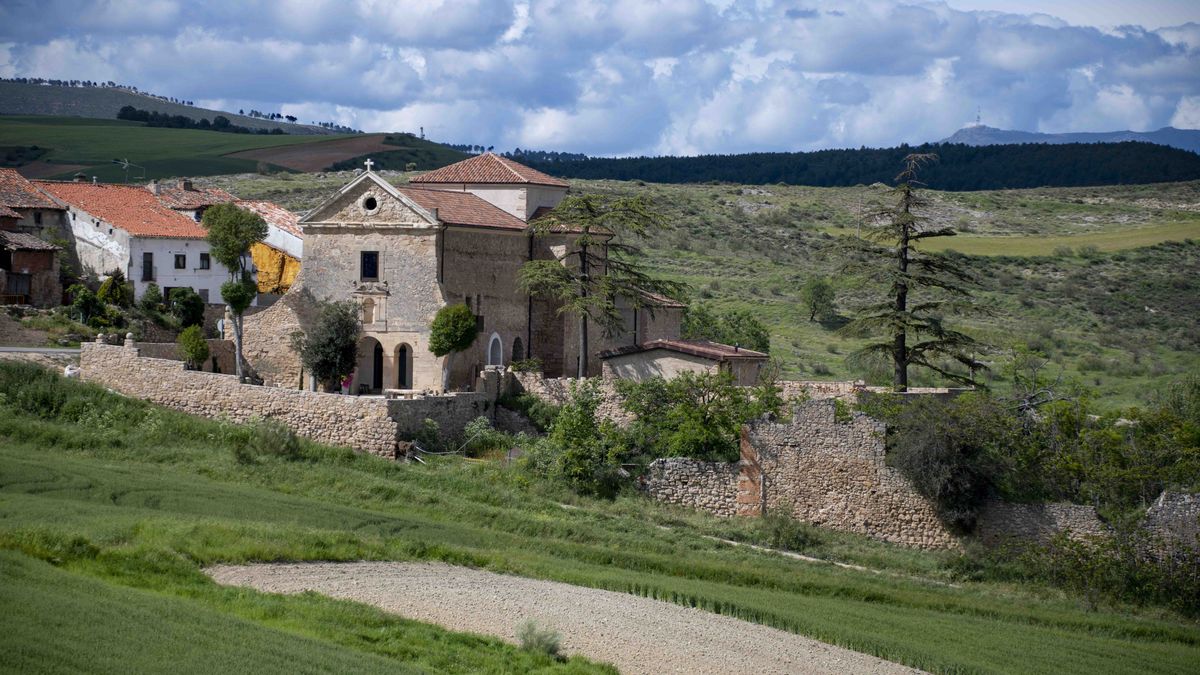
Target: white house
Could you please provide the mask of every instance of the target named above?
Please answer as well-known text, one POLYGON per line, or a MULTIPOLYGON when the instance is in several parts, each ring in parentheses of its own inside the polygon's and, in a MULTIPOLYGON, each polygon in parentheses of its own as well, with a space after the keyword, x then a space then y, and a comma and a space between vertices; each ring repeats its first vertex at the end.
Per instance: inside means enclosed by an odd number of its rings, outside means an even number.
POLYGON ((136 297, 141 297, 149 283, 156 283, 166 296, 174 288, 191 287, 207 302, 221 303, 220 286, 229 278, 227 269, 211 258, 205 230, 194 218, 163 205, 157 197, 144 187, 80 182, 36 181, 35 185, 65 208, 78 259, 84 268, 103 276, 120 269, 134 285, 136 297))

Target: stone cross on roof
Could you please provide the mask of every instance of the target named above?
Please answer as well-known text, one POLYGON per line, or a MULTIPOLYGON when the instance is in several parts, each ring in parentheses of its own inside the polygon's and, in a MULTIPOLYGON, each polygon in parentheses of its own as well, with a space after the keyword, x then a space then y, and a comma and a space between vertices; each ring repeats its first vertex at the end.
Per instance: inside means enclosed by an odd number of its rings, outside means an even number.
POLYGON ((364 163, 368 172, 370 172, 372 167, 374 163, 369 157, 364 163))

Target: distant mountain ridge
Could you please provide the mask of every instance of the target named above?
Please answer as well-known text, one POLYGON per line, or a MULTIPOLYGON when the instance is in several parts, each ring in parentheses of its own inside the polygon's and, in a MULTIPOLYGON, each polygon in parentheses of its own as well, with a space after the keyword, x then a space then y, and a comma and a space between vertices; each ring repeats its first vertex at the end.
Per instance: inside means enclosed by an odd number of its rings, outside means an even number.
POLYGON ((1121 131, 1105 132, 1079 132, 1051 134, 994 128, 984 125, 971 125, 938 142, 945 144, 963 144, 973 146, 1039 143, 1045 144, 1094 143, 1117 143, 1131 141, 1144 142, 1168 146, 1193 152, 1200 153, 1200 130, 1178 129, 1170 126, 1148 132, 1121 131))

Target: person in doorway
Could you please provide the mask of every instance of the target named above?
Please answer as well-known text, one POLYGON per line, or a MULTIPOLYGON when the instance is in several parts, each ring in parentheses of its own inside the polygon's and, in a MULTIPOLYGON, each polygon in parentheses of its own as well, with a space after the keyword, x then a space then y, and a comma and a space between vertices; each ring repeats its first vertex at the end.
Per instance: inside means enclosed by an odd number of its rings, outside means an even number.
POLYGON ((341 382, 341 391, 343 395, 348 395, 350 391, 351 384, 353 380, 353 373, 344 377, 341 382))

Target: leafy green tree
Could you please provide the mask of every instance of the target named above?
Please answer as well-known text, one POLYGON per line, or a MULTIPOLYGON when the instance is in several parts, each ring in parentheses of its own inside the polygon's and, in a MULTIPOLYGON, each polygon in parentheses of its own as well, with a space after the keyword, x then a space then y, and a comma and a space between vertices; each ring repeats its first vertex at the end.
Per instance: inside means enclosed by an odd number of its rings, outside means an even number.
POLYGON ((66 291, 73 301, 70 307, 73 315, 78 317, 79 322, 88 324, 92 318, 103 314, 105 309, 104 305, 91 290, 82 284, 74 284, 66 291))
POLYGON ((868 344, 852 356, 860 360, 873 355, 886 355, 893 363, 893 386, 900 392, 907 391, 909 367, 926 367, 955 382, 975 385, 974 372, 986 367, 973 356, 980 346, 973 338, 948 326, 943 319, 944 312, 964 309, 970 296, 968 288, 975 283, 972 275, 956 261, 948 257, 919 250, 918 243, 924 239, 955 235, 954 228, 927 228, 919 212, 929 204, 919 191, 918 173, 921 167, 937 158, 931 154, 909 154, 904 161, 904 168, 896 177, 896 204, 879 214, 885 222, 870 227, 865 240, 858 240, 852 245, 858 255, 869 262, 860 266, 872 279, 887 286, 886 298, 864 308, 864 311, 842 330, 849 335, 879 335, 887 340, 868 344), (968 374, 951 370, 940 362, 948 358, 968 368, 968 374), (910 294, 924 293, 919 302, 910 302, 910 294))
MULTIPOLYGON (((478 324, 475 316, 465 304, 443 306, 437 313, 431 325, 430 350, 435 356, 441 357, 445 356, 449 357, 470 347, 478 335, 478 324)), ((443 388, 448 390, 450 371, 450 358, 447 358, 443 371, 443 388)))
POLYGON ((648 305, 647 294, 678 295, 683 288, 682 284, 652 278, 637 260, 638 249, 621 237, 640 237, 663 226, 662 218, 643 196, 609 199, 593 194, 567 196, 552 212, 530 224, 536 236, 566 232, 569 240, 566 251, 554 259, 528 261, 521 269, 518 283, 524 293, 561 302, 559 312, 575 316, 578 321, 579 357, 577 372, 579 377, 586 377, 589 321, 595 323, 607 334, 620 333, 624 328, 617 302, 622 301, 636 310, 648 305))
POLYGON ((181 327, 198 326, 203 325, 205 304, 202 298, 190 287, 178 287, 170 290, 170 309, 172 314, 176 319, 181 327))
POLYGON ((810 314, 809 321, 815 321, 819 318, 823 320, 833 317, 836 313, 835 294, 833 287, 826 279, 816 276, 808 278, 801 290, 801 299, 810 314))
POLYGON ((206 210, 201 221, 208 231, 207 239, 212 257, 229 270, 229 280, 221 286, 221 294, 230 311, 234 332, 236 374, 241 382, 246 378, 242 344, 243 338, 243 314, 257 296, 257 285, 253 278, 249 257, 250 247, 265 238, 268 232, 267 224, 259 215, 230 203, 213 205, 206 210))
POLYGON ((142 309, 149 312, 157 312, 164 301, 163 295, 158 285, 150 282, 147 286, 139 303, 142 309))
POLYGON ((595 380, 584 380, 570 385, 569 398, 559 411, 548 435, 534 444, 522 459, 523 468, 535 475, 560 481, 579 493, 610 497, 618 491, 620 484, 620 460, 626 450, 620 433, 611 420, 605 419, 597 424, 596 411, 602 399, 595 380))
POLYGON ((184 329, 177 337, 177 343, 188 367, 194 370, 202 369, 205 362, 209 357, 210 353, 209 346, 203 335, 200 327, 195 324, 184 329))
POLYGON ((684 311, 681 327, 681 335, 684 339, 695 340, 706 340, 743 347, 769 354, 770 344, 770 334, 764 324, 749 310, 733 310, 725 312, 717 312, 704 302, 688 306, 684 311))
POLYGON ((101 302, 121 307, 130 307, 133 301, 133 287, 126 279, 123 272, 118 269, 113 271, 101 285, 96 295, 101 302))
POLYGON ((357 347, 361 334, 361 325, 358 305, 351 301, 320 302, 314 327, 307 334, 298 332, 292 336, 292 346, 299 354, 304 368, 312 375, 325 391, 336 391, 341 381, 354 371, 357 361, 357 347))

